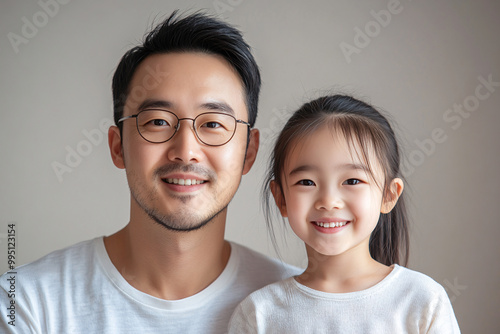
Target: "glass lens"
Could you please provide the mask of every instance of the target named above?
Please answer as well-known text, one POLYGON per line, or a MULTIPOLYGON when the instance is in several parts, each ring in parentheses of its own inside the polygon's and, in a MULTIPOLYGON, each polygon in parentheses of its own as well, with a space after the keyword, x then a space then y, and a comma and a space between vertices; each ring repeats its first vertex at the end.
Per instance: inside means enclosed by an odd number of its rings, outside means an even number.
POLYGON ((137 124, 139 132, 147 141, 154 142, 164 142, 170 139, 175 133, 175 128, 177 124, 177 117, 173 114, 167 111, 159 110, 146 110, 139 113, 137 120, 137 124))
POLYGON ((196 117, 195 122, 195 129, 200 140, 206 144, 211 145, 220 145, 224 144, 230 140, 234 134, 236 126, 236 119, 230 115, 219 113, 204 113, 196 117))

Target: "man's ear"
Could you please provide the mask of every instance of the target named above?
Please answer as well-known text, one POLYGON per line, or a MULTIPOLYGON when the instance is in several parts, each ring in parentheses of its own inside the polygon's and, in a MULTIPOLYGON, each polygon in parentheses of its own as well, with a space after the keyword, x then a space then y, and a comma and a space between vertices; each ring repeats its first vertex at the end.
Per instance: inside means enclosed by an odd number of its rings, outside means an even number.
POLYGON ((402 180, 400 178, 396 178, 391 181, 391 182, 385 195, 383 201, 381 208, 381 213, 385 213, 384 214, 388 213, 393 209, 402 193, 404 188, 404 184, 402 180))
POLYGON ((287 212, 286 204, 284 196, 278 184, 273 180, 272 180, 270 184, 270 188, 276 204, 278 207, 282 216, 284 217, 288 217, 287 212))
POLYGON ((243 175, 247 174, 250 170, 254 163, 256 159, 259 147, 260 135, 259 130, 257 129, 251 129, 250 131, 250 135, 243 168, 243 175))
POLYGON ((110 150, 112 160, 115 166, 121 169, 125 169, 125 165, 123 155, 122 145, 120 132, 119 128, 115 126, 111 126, 108 131, 108 143, 110 150))

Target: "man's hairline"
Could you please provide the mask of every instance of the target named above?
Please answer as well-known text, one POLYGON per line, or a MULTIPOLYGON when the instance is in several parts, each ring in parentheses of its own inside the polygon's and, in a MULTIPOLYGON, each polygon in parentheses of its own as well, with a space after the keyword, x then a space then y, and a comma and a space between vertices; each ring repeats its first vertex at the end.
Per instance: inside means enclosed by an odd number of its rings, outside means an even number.
MULTIPOLYGON (((152 56, 158 55, 179 54, 202 54, 212 56, 219 59, 224 61, 239 79, 242 91, 242 95, 247 115, 247 119, 250 120, 250 116, 249 95, 248 93, 242 77, 234 65, 228 61, 225 57, 217 53, 213 52, 209 50, 197 49, 187 49, 183 50, 182 49, 178 50, 158 52, 152 52, 142 59, 140 61, 135 67, 129 81, 125 94, 125 99, 123 104, 121 108, 121 113, 119 119, 124 117, 125 112, 125 108, 129 99, 131 89, 131 85, 137 72, 139 68, 144 62, 144 61, 152 56)), ((122 135, 122 126, 119 124, 114 124, 120 129, 120 135, 122 135)))

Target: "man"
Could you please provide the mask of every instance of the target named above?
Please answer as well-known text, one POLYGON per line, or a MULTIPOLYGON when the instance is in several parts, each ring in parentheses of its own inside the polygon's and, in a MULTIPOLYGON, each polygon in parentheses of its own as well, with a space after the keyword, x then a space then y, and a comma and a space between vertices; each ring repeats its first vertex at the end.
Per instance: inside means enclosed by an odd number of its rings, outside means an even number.
POLYGON ((148 34, 143 44, 128 51, 119 63, 113 79, 114 114, 116 125, 109 129, 108 140, 113 162, 119 168, 125 169, 131 195, 130 221, 124 228, 113 235, 84 242, 51 254, 31 264, 17 268, 15 299, 9 297, 9 276, 1 277, 1 309, 5 311, 14 299, 15 311, 15 327, 8 323, 9 318, 2 316, 1 332, 38 333, 224 333, 232 311, 239 302, 252 291, 296 273, 296 269, 224 240, 227 206, 238 188, 242 175, 248 172, 255 160, 259 143, 259 131, 252 128, 256 119, 260 79, 258 67, 246 44, 237 30, 208 16, 199 13, 180 19, 175 13, 148 34))

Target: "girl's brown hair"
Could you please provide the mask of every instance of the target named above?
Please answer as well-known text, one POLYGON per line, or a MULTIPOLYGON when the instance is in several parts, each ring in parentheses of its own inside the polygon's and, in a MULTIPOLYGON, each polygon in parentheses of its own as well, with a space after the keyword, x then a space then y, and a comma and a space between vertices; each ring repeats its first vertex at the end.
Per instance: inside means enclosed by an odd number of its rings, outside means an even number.
MULTIPOLYGON (((271 197, 270 184, 273 179, 279 189, 283 194, 283 171, 288 154, 293 145, 319 128, 326 125, 333 132, 345 138, 351 151, 355 153, 368 167, 373 178, 373 165, 368 158, 368 154, 372 149, 384 173, 383 184, 379 185, 386 197, 388 193, 388 186, 393 178, 402 178, 400 167, 400 151, 394 131, 386 118, 377 110, 366 103, 349 96, 341 95, 333 95, 321 97, 305 104, 292 115, 279 135, 272 153, 263 191, 264 210, 272 241, 276 245, 276 240, 271 221, 271 197)), ((396 264, 407 265, 409 253, 408 213, 405 204, 405 196, 403 191, 391 213, 381 213, 379 220, 370 238, 369 249, 371 256, 377 261, 386 265, 396 264)))

